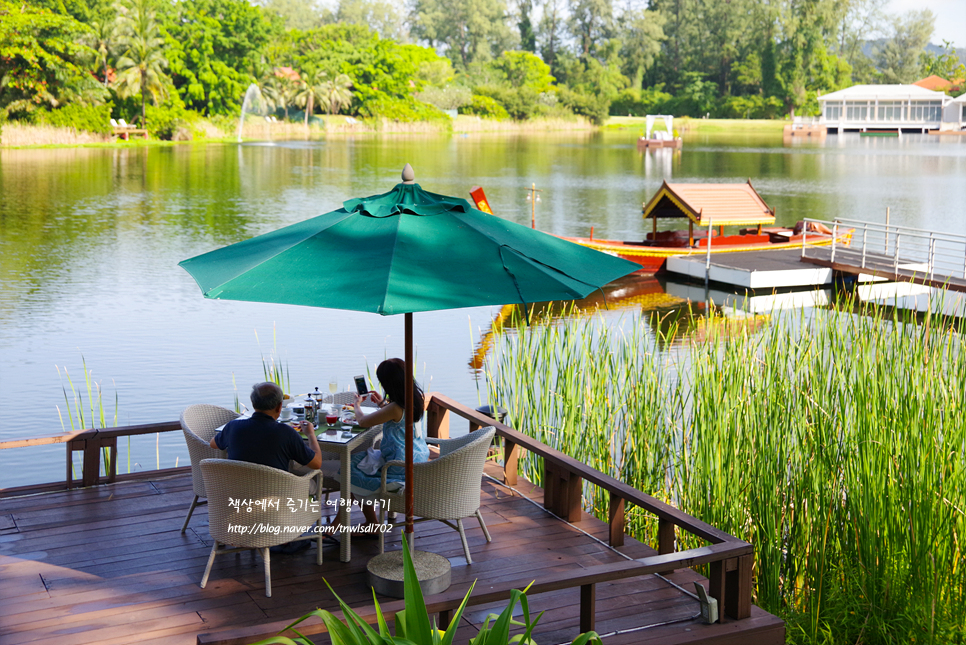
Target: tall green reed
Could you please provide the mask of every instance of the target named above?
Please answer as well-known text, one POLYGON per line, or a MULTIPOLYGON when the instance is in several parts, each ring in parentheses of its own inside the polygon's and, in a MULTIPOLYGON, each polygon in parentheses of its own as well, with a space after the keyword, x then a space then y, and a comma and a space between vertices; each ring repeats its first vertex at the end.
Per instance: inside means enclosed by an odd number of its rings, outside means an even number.
MULTIPOLYGON (((273 344, 267 360, 264 354, 261 355, 264 377, 266 382, 273 382, 282 388, 283 392, 291 393, 290 387, 290 378, 288 365, 281 360, 278 353, 277 336, 277 329, 273 324, 273 332, 272 336, 273 344)), ((260 345, 257 330, 255 330, 256 340, 260 345)), ((236 395, 236 410, 238 406, 237 395, 236 395)))
MULTIPOLYGON (((673 318, 646 323, 638 318, 605 321, 602 317, 536 320, 516 334, 503 334, 486 368, 493 400, 508 408, 511 425, 544 442, 756 545, 756 602, 789 620, 789 640, 804 643, 963 642, 966 620, 959 608, 966 596, 963 580, 966 497, 966 355, 962 342, 963 325, 934 317, 921 323, 880 309, 858 314, 846 309, 788 316, 769 325, 734 323, 712 316, 699 331, 691 324, 689 345, 671 343, 681 332, 673 318)), ((630 512, 628 530, 638 538, 656 543, 656 520, 630 512)), ((606 499, 588 487, 585 504, 605 518, 606 499)), ((543 464, 531 456, 523 464, 525 476, 539 483, 543 464)), ((698 540, 679 534, 680 548, 697 545, 698 540)))
MULTIPOLYGON (((116 427, 118 416, 118 396, 115 390, 113 415, 109 416, 104 404, 103 393, 100 382, 94 380, 93 373, 86 365, 86 359, 82 356, 82 368, 84 376, 83 390, 79 390, 75 385, 66 367, 55 366, 62 381, 62 388, 65 404, 65 412, 57 406, 58 415, 64 432, 68 432, 67 425, 69 423, 71 431, 99 428, 116 427), (63 379, 67 380, 67 386, 63 386, 63 379), (84 398, 84 390, 87 395, 86 404, 84 398)), ((103 448, 102 465, 105 474, 110 470, 110 450, 103 448)), ((128 454, 130 454, 130 437, 129 439, 128 454)))

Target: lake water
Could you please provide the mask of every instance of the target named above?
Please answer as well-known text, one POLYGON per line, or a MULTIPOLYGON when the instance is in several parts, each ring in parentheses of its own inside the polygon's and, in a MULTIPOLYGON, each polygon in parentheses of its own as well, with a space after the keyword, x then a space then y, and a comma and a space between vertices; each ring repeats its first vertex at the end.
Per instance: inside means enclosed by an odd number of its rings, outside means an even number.
MULTIPOLYGON (((346 199, 389 191, 407 161, 415 167, 417 182, 430 191, 467 197, 470 187, 483 185, 496 214, 529 225, 531 212, 526 189, 533 184, 543 192, 535 213, 538 228, 560 235, 586 235, 593 225, 596 238, 642 238, 647 229, 639 209, 664 180, 722 182, 749 179, 777 213, 778 223, 790 225, 804 217, 884 220, 887 206, 894 224, 966 234, 966 138, 905 135, 900 139, 829 137, 825 143, 783 147, 780 135, 692 135, 681 150, 636 151, 634 130, 516 136, 371 136, 304 142, 186 145, 163 148, 0 150, 0 408, 0 439, 60 433, 65 406, 66 370, 87 401, 82 360, 101 389, 110 417, 117 402, 119 425, 175 420, 186 405, 202 401, 232 407, 235 388, 246 403, 249 386, 263 378, 261 358, 277 347, 295 392, 326 388, 332 376, 345 388, 353 375, 372 370, 382 358, 402 355, 402 318, 278 305, 205 300, 190 276, 176 265, 181 260, 339 207, 346 199)), ((498 309, 486 307, 415 315, 417 377, 427 390, 437 390, 474 407, 485 401, 485 387, 470 364, 498 309)), ((0 487, 59 480, 64 474, 64 446, 0 451, 0 487)), ((131 470, 189 464, 180 433, 134 439, 131 470)), ((120 472, 127 472, 126 444, 122 440, 120 472)))

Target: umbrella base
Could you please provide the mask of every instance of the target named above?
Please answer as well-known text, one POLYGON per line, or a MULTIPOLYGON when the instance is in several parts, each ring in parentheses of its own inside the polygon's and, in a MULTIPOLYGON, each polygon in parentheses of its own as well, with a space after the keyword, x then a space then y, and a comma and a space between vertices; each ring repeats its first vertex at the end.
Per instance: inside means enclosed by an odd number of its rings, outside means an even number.
MULTIPOLYGON (((396 598, 404 598, 404 565, 403 554, 401 550, 384 553, 374 557, 367 564, 368 582, 378 594, 396 598)), ((420 587, 424 596, 437 594, 446 590, 451 585, 451 565, 447 559, 437 554, 417 550, 413 552, 413 561, 420 587)))

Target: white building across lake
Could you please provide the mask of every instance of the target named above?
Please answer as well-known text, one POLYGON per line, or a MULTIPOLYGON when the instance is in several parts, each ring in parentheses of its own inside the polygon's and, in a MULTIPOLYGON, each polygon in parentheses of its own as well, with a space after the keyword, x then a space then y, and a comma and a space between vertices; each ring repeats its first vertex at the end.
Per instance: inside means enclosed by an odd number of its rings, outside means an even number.
POLYGON ((821 111, 820 122, 833 132, 881 130, 890 131, 920 131, 924 133, 930 130, 950 129, 961 130, 964 124, 962 103, 954 104, 954 100, 942 92, 932 91, 913 85, 859 85, 818 97, 821 111))

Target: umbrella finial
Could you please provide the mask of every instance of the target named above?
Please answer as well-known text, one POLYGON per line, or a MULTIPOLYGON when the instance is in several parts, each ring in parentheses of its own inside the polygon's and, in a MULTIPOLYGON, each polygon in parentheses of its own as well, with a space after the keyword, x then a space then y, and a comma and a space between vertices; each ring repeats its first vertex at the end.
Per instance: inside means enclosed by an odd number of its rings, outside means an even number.
POLYGON ((404 184, 411 184, 415 183, 415 174, 413 168, 408 162, 403 168, 401 176, 404 184))

